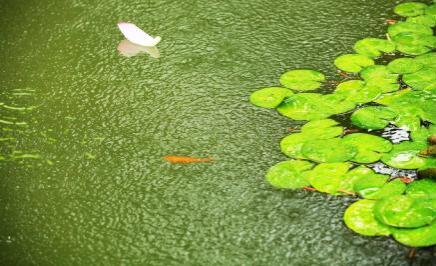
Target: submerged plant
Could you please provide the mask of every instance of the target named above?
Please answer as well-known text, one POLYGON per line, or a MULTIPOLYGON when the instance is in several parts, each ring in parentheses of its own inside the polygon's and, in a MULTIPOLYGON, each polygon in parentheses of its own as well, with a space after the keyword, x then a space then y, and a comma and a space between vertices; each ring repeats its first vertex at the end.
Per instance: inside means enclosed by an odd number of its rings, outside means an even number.
POLYGON ((416 2, 399 4, 394 10, 396 14, 407 17, 406 21, 394 22, 388 29, 387 39, 367 38, 357 41, 354 47, 356 54, 344 54, 333 62, 340 70, 358 74, 361 79, 342 81, 330 94, 299 92, 318 89, 326 79, 322 73, 312 70, 291 70, 280 76, 281 87, 272 87, 260 89, 251 95, 250 100, 254 105, 266 108, 276 108, 279 113, 294 120, 308 121, 299 130, 283 138, 280 144, 281 152, 293 159, 276 164, 267 171, 266 178, 271 185, 280 189, 308 189, 335 195, 355 195, 362 198, 349 206, 344 215, 345 224, 352 230, 360 234, 370 236, 390 236, 406 246, 419 247, 436 245, 436 179, 415 180, 379 174, 366 165, 375 162, 383 163, 394 168, 418 170, 428 176, 436 176, 436 76, 436 53, 432 52, 436 45, 436 38, 431 27, 436 26, 436 4, 428 5, 416 2), (394 143, 380 136, 380 131, 389 127, 396 127, 409 131, 410 139, 394 143), (340 114, 342 117, 350 113, 350 122, 361 131, 351 134, 330 117, 340 114), (375 64, 384 53, 395 53, 396 58, 386 65, 375 64))

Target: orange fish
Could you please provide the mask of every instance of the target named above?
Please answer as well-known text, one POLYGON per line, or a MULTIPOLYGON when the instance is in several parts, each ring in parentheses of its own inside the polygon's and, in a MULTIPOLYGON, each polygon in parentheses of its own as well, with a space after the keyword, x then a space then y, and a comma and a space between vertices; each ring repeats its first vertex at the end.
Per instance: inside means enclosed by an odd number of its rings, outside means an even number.
POLYGON ((197 158, 182 156, 166 156, 163 158, 171 163, 180 163, 182 164, 191 163, 208 162, 213 160, 214 159, 209 157, 207 158, 197 158))
POLYGON ((405 177, 398 177, 403 183, 408 184, 414 181, 414 179, 404 176, 405 177))
POLYGON ((305 186, 307 187, 303 187, 303 190, 312 191, 317 191, 317 189, 314 189, 316 188, 305 186))

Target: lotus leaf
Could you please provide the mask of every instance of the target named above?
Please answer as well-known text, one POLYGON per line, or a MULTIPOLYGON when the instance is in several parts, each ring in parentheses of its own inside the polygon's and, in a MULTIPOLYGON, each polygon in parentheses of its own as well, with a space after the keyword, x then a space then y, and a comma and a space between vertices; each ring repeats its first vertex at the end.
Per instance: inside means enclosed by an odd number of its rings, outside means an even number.
POLYGON ((390 176, 379 174, 372 174, 360 179, 355 182, 353 189, 354 191, 364 198, 371 198, 371 195, 380 190, 385 184, 388 180, 390 176))
POLYGON ((436 211, 432 208, 433 200, 427 199, 415 198, 403 195, 393 195, 395 196, 386 197, 377 201, 374 207, 374 213, 377 220, 387 225, 404 228, 415 228, 431 224, 436 217, 436 211))
POLYGON ((333 194, 339 194, 338 190, 342 181, 343 181, 348 170, 352 165, 348 163, 322 163, 313 168, 313 170, 308 173, 307 177, 311 185, 316 189, 321 192, 333 194))
POLYGON ((393 73, 402 74, 407 74, 414 73, 418 71, 423 68, 423 64, 416 60, 411 58, 399 58, 390 62, 387 66, 388 70, 393 73))
POLYGON ((358 153, 350 160, 358 163, 372 163, 378 161, 381 157, 382 153, 389 152, 392 148, 391 142, 383 138, 376 136, 368 134, 360 133, 356 133, 354 134, 350 134, 344 137, 343 140, 344 143, 357 147, 358 153))
POLYGON ((413 247, 424 247, 436 245, 436 221, 430 225, 418 228, 412 229, 393 229, 393 237, 399 242, 405 245, 413 247))
POLYGON ((256 91, 251 94, 250 98, 250 102, 255 105, 260 107, 267 108, 275 108, 283 101, 285 97, 292 95, 294 93, 290 90, 285 88, 277 87, 267 87, 269 88, 264 88, 256 91))
POLYGON ((390 122, 394 120, 397 115, 392 109, 386 107, 378 106, 369 106, 371 107, 366 107, 359 109, 352 114, 351 118, 351 122, 355 125, 361 128, 368 129, 381 129, 387 126, 390 122))
POLYGON ((427 35, 432 36, 433 32, 432 28, 425 26, 421 24, 406 22, 399 22, 397 23, 389 26, 388 31, 389 36, 392 38, 401 33, 413 33, 427 35))
POLYGON ((310 90, 314 90, 320 87, 321 83, 325 81, 325 76, 321 73, 313 70, 299 69, 297 70, 292 70, 285 73, 280 77, 280 83, 284 86, 291 89, 296 90, 306 91, 310 90))
POLYGON ((359 54, 367 56, 372 58, 374 57, 378 57, 382 55, 382 53, 390 53, 394 51, 395 51, 395 43, 392 42, 388 40, 375 38, 364 38, 366 39, 359 40, 354 46, 354 50, 359 54))
POLYGON ((418 16, 424 14, 425 10, 427 7, 427 5, 422 3, 416 2, 408 2, 397 5, 394 10, 395 13, 401 16, 407 17, 411 17, 418 16))
POLYGON ((411 197, 424 198, 436 198, 436 180, 430 179, 421 179, 423 180, 418 180, 411 183, 407 186, 406 194, 411 197))
POLYGON ((370 200, 359 200, 348 207, 344 214, 344 221, 348 228, 359 234, 369 236, 385 236, 390 235, 391 230, 390 227, 383 224, 376 220, 374 214, 373 209, 376 201, 370 200))
POLYGON ((419 16, 414 17, 410 17, 405 21, 407 22, 421 24, 428 27, 432 27, 436 26, 436 16, 434 15, 421 15, 419 16))
POLYGON ((361 71, 360 75, 366 82, 368 87, 376 87, 380 88, 384 92, 390 92, 398 90, 400 86, 398 83, 398 74, 393 73, 389 71, 387 67, 382 65, 375 65, 367 67, 361 71))
POLYGON ((278 112, 287 117, 291 118, 295 120, 314 120, 323 119, 328 117, 332 114, 322 109, 323 102, 321 94, 311 93, 301 93, 299 94, 295 94, 291 96, 286 98, 277 108, 278 112))
POLYGON ((305 143, 302 148, 302 154, 307 158, 313 161, 322 163, 323 162, 327 163, 344 162, 354 157, 357 153, 357 148, 351 145, 349 145, 343 142, 342 139, 336 138, 331 139, 323 140, 315 140, 305 143))
POLYGON ((398 144, 393 145, 393 149, 388 153, 384 154, 381 158, 382 162, 392 167, 402 169, 421 169, 427 165, 427 159, 419 156, 418 155, 421 150, 427 146, 420 142, 415 142, 405 141, 407 142, 402 142, 398 144))
POLYGON ((340 83, 335 90, 335 94, 344 95, 347 101, 352 102, 357 104, 361 104, 370 102, 377 98, 382 93, 382 89, 378 87, 372 86, 365 86, 365 82, 358 80, 351 80, 340 83))
POLYGON ((323 119, 321 120, 315 120, 311 121, 304 125, 301 129, 302 133, 305 134, 310 135, 310 139, 327 139, 336 137, 342 134, 343 132, 343 128, 342 126, 338 126, 338 122, 334 120, 330 119, 323 119))
POLYGON ((314 138, 310 136, 311 135, 300 133, 297 133, 289 135, 287 137, 283 138, 280 144, 281 151, 286 155, 292 158, 306 159, 305 158, 305 157, 301 152, 302 147, 305 142, 310 140, 314 138))
POLYGON ((436 87, 436 68, 434 68, 424 67, 424 68, 420 70, 417 72, 411 74, 407 74, 403 76, 403 81, 408 85, 414 89, 419 90, 435 89, 436 87))
POLYGON ((411 55, 421 55, 426 53, 430 51, 434 48, 436 48, 436 37, 434 36, 423 34, 417 33, 403 32, 405 33, 400 33, 396 35, 391 39, 395 42, 397 46, 397 50, 403 53, 411 55))
POLYGON ((296 160, 287 161, 281 162, 271 167, 267 173, 266 178, 271 185, 278 188, 291 189, 296 189, 311 185, 305 176, 308 172, 313 166, 311 162, 296 160))
POLYGON ((374 60, 367 56, 359 54, 346 54, 337 58, 334 62, 335 66, 341 70, 348 72, 356 73, 361 71, 364 68, 375 64, 374 60))

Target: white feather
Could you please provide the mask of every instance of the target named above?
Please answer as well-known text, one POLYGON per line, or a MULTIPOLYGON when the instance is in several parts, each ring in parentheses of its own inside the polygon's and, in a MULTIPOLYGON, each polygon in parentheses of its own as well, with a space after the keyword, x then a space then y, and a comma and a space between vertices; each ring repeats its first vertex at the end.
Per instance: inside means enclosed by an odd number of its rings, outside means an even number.
POLYGON ((162 39, 158 36, 155 38, 146 33, 135 25, 131 23, 121 22, 117 24, 120 30, 126 39, 133 43, 137 45, 148 47, 153 47, 157 45, 160 41, 162 39))

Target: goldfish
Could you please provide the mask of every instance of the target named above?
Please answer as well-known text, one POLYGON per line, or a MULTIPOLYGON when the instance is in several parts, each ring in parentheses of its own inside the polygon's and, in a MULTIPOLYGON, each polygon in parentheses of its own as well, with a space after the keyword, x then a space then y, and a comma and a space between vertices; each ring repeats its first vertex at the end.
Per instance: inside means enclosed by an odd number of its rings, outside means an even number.
POLYGON ((180 164, 191 163, 208 162, 213 160, 213 159, 209 157, 207 158, 198 158, 183 156, 164 156, 164 159, 170 162, 171 163, 182 163, 180 164))

